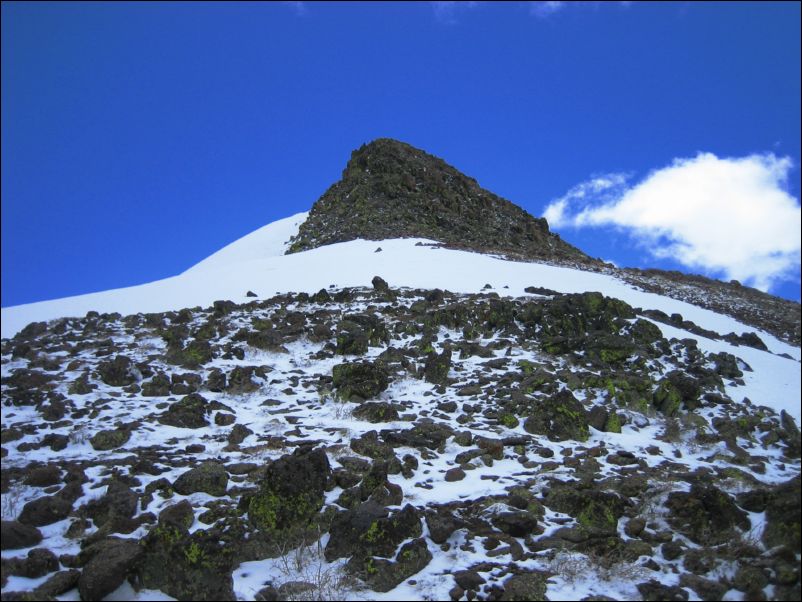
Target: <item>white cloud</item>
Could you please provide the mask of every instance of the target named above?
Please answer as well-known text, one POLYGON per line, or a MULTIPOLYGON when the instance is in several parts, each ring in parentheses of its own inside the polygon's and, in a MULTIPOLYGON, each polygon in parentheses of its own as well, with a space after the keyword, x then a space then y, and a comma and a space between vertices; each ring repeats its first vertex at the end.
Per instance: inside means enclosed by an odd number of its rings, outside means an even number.
POLYGON ((566 3, 561 1, 532 1, 530 4, 530 13, 535 16, 541 18, 545 18, 565 8, 566 3))
POLYGON ((530 14, 538 18, 546 19, 559 12, 569 7, 573 8, 580 7, 598 9, 603 6, 615 5, 624 8, 629 8, 632 2, 618 2, 580 1, 573 1, 569 2, 559 1, 529 1, 529 10, 530 14))
POLYGON ((634 186, 627 186, 627 177, 621 174, 598 177, 574 187, 565 195, 549 204, 543 215, 554 228, 614 226, 630 233, 655 257, 672 259, 690 268, 734 279, 767 291, 779 280, 799 276, 800 256, 802 233, 799 202, 786 191, 787 178, 793 163, 789 157, 778 157, 771 153, 740 158, 720 158, 710 153, 701 153, 694 158, 674 160, 671 165, 653 172, 634 186))
POLYGON ((301 1, 284 1, 283 4, 293 9, 296 14, 300 16, 305 15, 308 11, 307 7, 305 2, 301 1))
POLYGON ((459 11, 475 8, 483 2, 476 1, 434 1, 430 2, 437 20, 448 24, 452 24, 456 23, 456 16, 459 11))

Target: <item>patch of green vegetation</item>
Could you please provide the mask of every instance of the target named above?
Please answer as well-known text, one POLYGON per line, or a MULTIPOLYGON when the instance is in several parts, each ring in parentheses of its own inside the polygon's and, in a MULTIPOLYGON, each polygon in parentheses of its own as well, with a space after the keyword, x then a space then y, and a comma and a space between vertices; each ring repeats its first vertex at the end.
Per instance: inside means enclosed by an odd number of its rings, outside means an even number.
POLYGON ((278 513, 281 502, 280 498, 273 492, 261 492, 250 499, 248 511, 249 515, 252 522, 259 528, 268 532, 276 530, 278 513))
POLYGON ((200 564, 205 560, 205 556, 200 546, 197 543, 193 542, 184 550, 184 555, 187 562, 193 565, 200 564))
POLYGON ((506 427, 511 429, 515 428, 519 425, 519 421, 517 417, 510 413, 506 413, 501 415, 499 419, 501 423, 506 427))
POLYGON ((384 535, 384 529, 379 525, 378 521, 373 521, 368 529, 361 537, 361 539, 370 543, 375 543, 379 541, 384 535))

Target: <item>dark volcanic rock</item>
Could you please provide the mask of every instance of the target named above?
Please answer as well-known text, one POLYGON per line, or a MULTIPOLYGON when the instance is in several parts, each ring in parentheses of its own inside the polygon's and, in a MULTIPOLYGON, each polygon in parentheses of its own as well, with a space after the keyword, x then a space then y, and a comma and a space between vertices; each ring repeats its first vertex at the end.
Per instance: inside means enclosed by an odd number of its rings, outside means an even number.
POLYGON ((322 449, 309 450, 300 448, 292 454, 283 456, 268 466, 258 492, 249 500, 248 513, 251 524, 265 532, 288 531, 302 527, 319 511, 323 504, 325 491, 331 471, 327 456, 322 449))
POLYGON ((0 540, 2 550, 25 548, 37 545, 42 539, 42 533, 35 527, 21 523, 17 521, 2 521, 0 540))
POLYGON ((674 492, 669 495, 666 504, 670 511, 669 523, 696 543, 707 545, 714 545, 726 542, 733 536, 732 530, 734 526, 746 531, 752 526, 747 513, 740 509, 729 495, 712 485, 692 484, 690 492, 674 492))
POLYGON ((545 218, 535 218, 519 207, 480 187, 475 180, 461 173, 440 159, 404 143, 382 137, 354 151, 340 181, 331 186, 313 206, 307 219, 301 226, 288 252, 292 253, 357 238, 375 240, 404 237, 417 237, 437 240, 460 248, 507 253, 517 257, 536 258, 569 258, 581 261, 591 261, 582 252, 563 241, 549 229, 545 218))
POLYGON ((82 600, 100 600, 120 586, 132 570, 142 554, 142 549, 136 540, 109 538, 93 545, 91 550, 87 550, 92 556, 84 567, 78 582, 79 591, 82 600))
POLYGON ((579 401, 566 389, 550 397, 536 402, 532 405, 530 414, 524 423, 525 430, 530 433, 547 436, 551 441, 561 441, 569 439, 585 441, 589 435, 587 412, 579 401))
POLYGON ((188 495, 195 492, 204 492, 214 496, 223 496, 226 492, 228 480, 228 476, 226 471, 222 464, 214 461, 208 461, 180 475, 173 485, 175 491, 183 495, 188 495))
POLYGON ((385 370, 379 366, 369 362, 339 364, 333 367, 333 383, 342 397, 347 400, 363 400, 374 397, 389 387, 389 379, 385 370))

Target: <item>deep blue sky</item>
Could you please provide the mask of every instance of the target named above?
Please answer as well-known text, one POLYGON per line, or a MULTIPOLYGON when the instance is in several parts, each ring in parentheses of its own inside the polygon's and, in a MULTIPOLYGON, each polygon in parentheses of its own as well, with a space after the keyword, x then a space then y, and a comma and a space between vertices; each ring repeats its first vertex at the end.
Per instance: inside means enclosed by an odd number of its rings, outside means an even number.
MULTIPOLYGON (((787 189, 799 200, 800 126, 800 3, 659 3, 620 5, 589 3, 538 16, 530 3, 497 3, 455 8, 429 4, 207 3, 2 3, 2 306, 137 284, 174 275, 257 227, 308 208, 339 177, 352 149, 376 137, 396 137, 441 157, 492 190, 540 216, 549 202, 595 174, 626 171, 636 178, 702 151, 729 158, 769 152, 794 160, 787 189)), ((622 235, 583 230, 560 233, 592 255, 635 266, 678 267, 648 258, 622 235)), ((774 292, 799 300, 799 280, 774 292)))

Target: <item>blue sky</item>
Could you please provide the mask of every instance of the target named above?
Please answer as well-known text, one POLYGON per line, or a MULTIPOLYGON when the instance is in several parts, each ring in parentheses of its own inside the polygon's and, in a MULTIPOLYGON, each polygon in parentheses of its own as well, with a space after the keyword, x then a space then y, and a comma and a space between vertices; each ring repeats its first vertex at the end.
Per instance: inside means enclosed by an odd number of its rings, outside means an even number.
POLYGON ((800 3, 350 3, 2 3, 2 306, 132 285, 175 275, 225 245, 267 223, 307 209, 339 177, 352 149, 376 137, 396 137, 441 157, 488 188, 539 216, 545 212, 561 235, 590 254, 628 266, 679 269, 749 282, 799 301, 800 93, 800 3))

